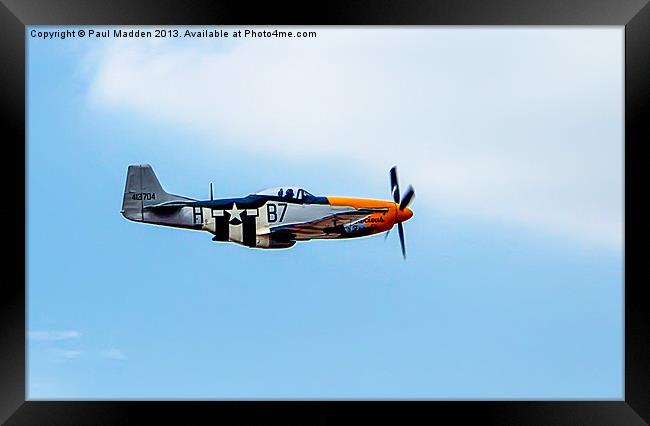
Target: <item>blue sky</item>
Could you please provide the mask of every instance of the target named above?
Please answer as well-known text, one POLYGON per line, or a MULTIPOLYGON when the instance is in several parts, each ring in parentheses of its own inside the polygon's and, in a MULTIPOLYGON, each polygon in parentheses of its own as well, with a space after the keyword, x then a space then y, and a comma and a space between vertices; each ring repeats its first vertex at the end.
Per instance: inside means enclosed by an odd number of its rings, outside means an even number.
POLYGON ((230 398, 621 399, 623 395, 622 154, 622 28, 420 28, 320 29, 317 40, 41 40, 28 37, 27 249, 28 339, 28 398, 40 398, 230 398), (209 234, 131 223, 119 214, 127 164, 151 163, 166 190, 195 198, 208 197, 209 183, 214 182, 215 196, 239 196, 276 184, 296 183, 315 194, 389 198, 388 168, 396 163, 402 186, 415 186, 414 218, 405 224, 409 258, 402 262, 397 237, 302 243, 289 250, 267 251, 211 242, 209 234))

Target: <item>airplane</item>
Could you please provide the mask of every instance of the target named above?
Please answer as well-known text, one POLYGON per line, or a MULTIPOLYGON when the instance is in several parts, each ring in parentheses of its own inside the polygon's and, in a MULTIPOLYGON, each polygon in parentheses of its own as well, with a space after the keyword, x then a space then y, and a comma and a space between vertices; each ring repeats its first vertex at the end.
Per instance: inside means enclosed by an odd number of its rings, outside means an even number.
POLYGON ((414 196, 414 189, 410 185, 401 199, 395 166, 390 171, 392 201, 348 197, 316 196, 302 188, 295 186, 273 187, 239 198, 214 199, 211 183, 209 200, 202 201, 165 192, 149 164, 128 166, 126 183, 121 212, 124 217, 131 221, 188 229, 207 231, 214 235, 212 240, 218 242, 232 242, 252 248, 271 249, 283 249, 293 247, 297 242, 319 239, 346 239, 366 236, 386 232, 386 239, 393 226, 397 224, 402 254, 406 260, 406 252, 403 223, 414 215, 408 207, 414 196))

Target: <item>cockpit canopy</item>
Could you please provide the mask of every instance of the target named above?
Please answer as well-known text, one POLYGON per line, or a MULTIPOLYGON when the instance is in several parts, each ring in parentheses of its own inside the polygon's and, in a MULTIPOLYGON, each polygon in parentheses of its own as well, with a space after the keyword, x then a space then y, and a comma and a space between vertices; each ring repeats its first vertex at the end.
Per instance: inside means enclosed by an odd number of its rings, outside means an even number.
POLYGON ((295 186, 281 186, 264 189, 253 194, 256 195, 261 195, 277 197, 289 199, 303 200, 308 199, 315 198, 312 194, 305 190, 299 187, 295 186))

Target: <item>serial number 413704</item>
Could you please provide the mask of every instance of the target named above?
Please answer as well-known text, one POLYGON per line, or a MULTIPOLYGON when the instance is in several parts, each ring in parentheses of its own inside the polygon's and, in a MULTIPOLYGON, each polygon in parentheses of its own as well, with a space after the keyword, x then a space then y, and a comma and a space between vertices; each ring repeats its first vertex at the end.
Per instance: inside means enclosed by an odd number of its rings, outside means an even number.
POLYGON ((155 200, 155 193, 136 193, 132 194, 132 199, 135 200, 155 200))

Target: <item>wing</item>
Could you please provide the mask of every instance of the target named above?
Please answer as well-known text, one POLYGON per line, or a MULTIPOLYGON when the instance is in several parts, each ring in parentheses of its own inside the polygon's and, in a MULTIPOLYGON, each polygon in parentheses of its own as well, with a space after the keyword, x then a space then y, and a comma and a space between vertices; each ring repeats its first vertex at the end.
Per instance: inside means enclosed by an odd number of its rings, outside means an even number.
POLYGON ((362 209, 352 210, 334 214, 321 218, 312 221, 299 223, 276 226, 271 228, 271 235, 278 240, 308 240, 314 238, 319 238, 323 239, 340 237, 344 232, 343 225, 359 220, 363 219, 374 213, 381 212, 386 212, 389 210, 385 208, 372 209, 364 208, 362 209))

